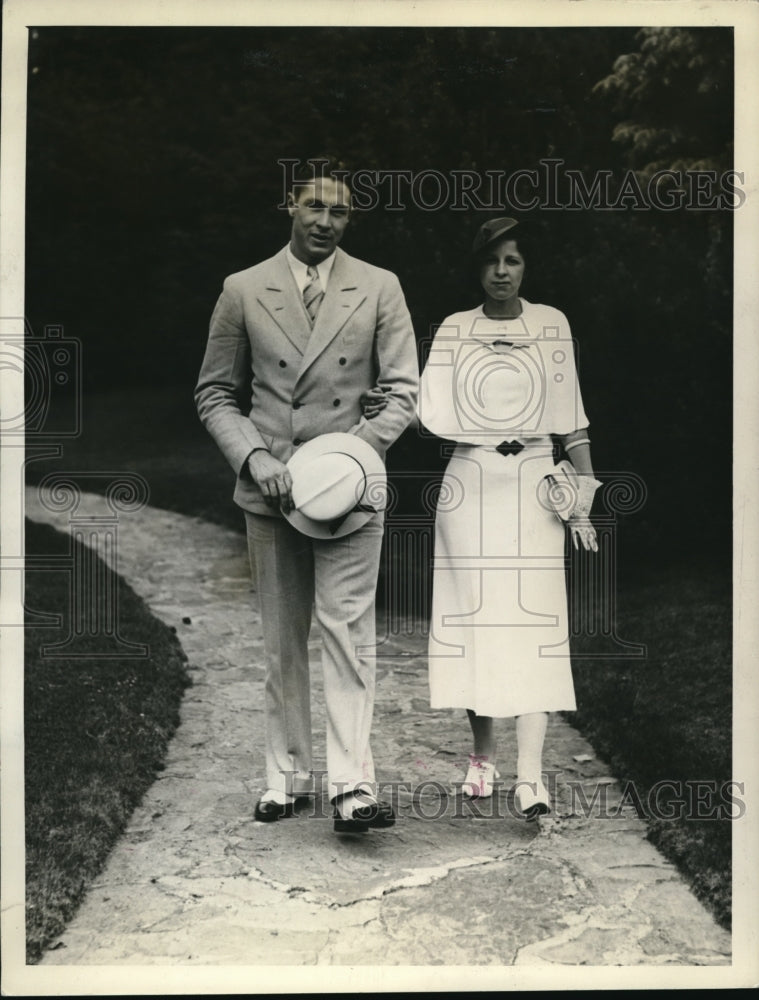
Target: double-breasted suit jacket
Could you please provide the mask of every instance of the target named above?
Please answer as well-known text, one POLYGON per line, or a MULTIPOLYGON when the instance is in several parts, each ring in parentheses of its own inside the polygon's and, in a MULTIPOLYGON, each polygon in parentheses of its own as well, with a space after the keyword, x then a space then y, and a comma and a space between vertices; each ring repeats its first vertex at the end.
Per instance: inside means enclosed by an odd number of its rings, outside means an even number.
POLYGON ((418 365, 412 324, 398 279, 390 272, 351 257, 339 248, 313 329, 283 249, 270 259, 227 278, 211 319, 209 339, 196 391, 199 416, 238 475, 234 499, 243 508, 254 513, 273 514, 247 470, 247 458, 254 449, 263 447, 285 463, 299 444, 326 432, 345 431, 366 439, 382 456, 413 418, 418 385, 418 365), (360 394, 376 384, 385 389, 388 406, 369 422, 361 415, 360 394))

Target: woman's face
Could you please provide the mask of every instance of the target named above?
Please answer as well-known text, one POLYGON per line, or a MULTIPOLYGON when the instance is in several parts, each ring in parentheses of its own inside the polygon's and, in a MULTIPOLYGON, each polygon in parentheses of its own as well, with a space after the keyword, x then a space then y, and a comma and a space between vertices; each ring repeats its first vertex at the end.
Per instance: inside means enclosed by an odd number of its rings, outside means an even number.
POLYGON ((488 249, 483 257, 480 269, 480 281, 488 299, 494 302, 503 303, 516 298, 524 273, 525 261, 518 249, 516 239, 502 239, 488 249))

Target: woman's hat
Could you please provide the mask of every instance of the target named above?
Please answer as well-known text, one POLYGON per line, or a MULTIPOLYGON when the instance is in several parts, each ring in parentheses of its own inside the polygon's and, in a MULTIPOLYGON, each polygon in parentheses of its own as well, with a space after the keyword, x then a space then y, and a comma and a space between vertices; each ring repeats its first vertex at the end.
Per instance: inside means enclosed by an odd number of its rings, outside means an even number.
POLYGON ((283 512, 288 521, 300 532, 313 538, 330 539, 342 537, 360 528, 376 513, 385 508, 387 483, 384 462, 369 443, 352 434, 339 432, 324 434, 304 443, 291 457, 286 465, 293 479, 292 496, 295 509, 283 512))
POLYGON ((475 237, 471 253, 476 254, 490 243, 497 240, 516 225, 518 225, 518 221, 509 217, 500 217, 484 223, 479 229, 475 237))

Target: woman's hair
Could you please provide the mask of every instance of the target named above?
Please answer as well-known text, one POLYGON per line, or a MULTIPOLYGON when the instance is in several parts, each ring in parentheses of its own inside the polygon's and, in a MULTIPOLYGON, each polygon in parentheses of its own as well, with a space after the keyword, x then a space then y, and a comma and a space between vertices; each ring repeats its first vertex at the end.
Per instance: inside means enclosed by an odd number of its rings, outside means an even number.
POLYGON ((514 241, 520 254, 524 259, 526 267, 534 268, 535 246, 534 231, 526 222, 518 222, 516 226, 510 229, 497 239, 484 246, 472 256, 472 262, 478 277, 483 263, 493 246, 505 241, 514 241))

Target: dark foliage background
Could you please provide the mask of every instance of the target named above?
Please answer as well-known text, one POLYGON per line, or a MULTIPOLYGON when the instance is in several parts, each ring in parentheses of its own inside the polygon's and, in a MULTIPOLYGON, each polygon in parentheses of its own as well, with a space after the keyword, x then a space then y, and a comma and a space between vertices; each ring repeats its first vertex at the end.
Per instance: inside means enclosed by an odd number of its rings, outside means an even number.
MULTIPOLYGON (((189 399, 204 350, 208 318, 225 276, 277 251, 287 239, 279 158, 334 153, 358 169, 531 170, 544 158, 559 158, 591 180, 595 171, 635 169, 643 180, 662 167, 721 171, 732 166, 732 30, 726 29, 338 28, 43 28, 30 32, 28 147, 27 313, 36 335, 53 322, 83 342, 84 393, 131 388, 134 409, 141 408, 141 388, 160 386, 187 412, 188 436, 196 431, 189 399)), ((598 471, 630 470, 643 477, 649 494, 645 507, 623 524, 622 559, 627 572, 650 572, 661 561, 727 566, 730 560, 732 216, 730 210, 544 211, 531 220, 541 239, 540 267, 528 269, 524 294, 565 310, 579 344, 581 376, 598 471)), ((343 244, 348 251, 394 270, 401 279, 421 341, 447 313, 476 303, 464 267, 473 232, 488 213, 415 209, 406 197, 407 210, 359 213, 343 244)), ((440 469, 438 447, 407 433, 391 457, 395 469, 440 469)), ((409 485, 402 504, 418 505, 417 489, 409 485)), ((226 486, 218 506, 231 504, 226 486)))

